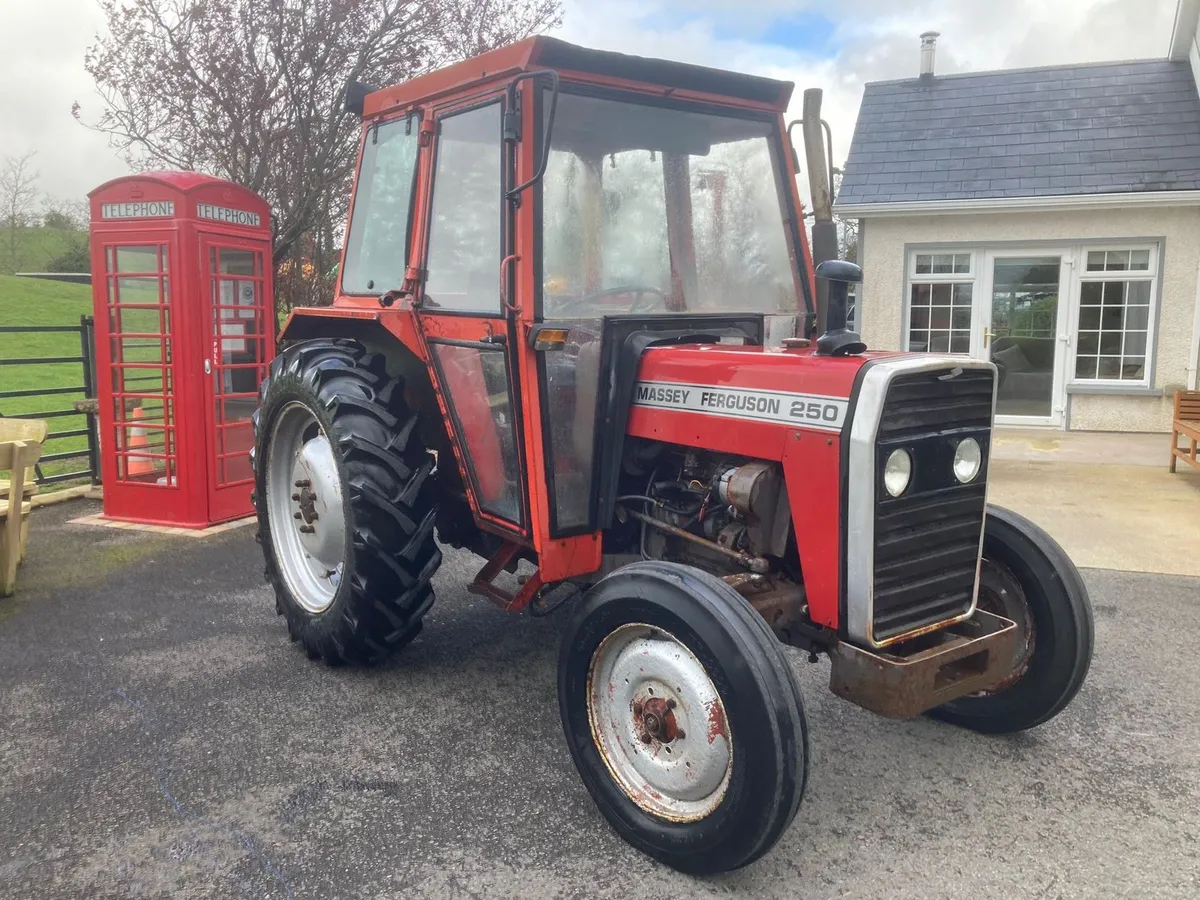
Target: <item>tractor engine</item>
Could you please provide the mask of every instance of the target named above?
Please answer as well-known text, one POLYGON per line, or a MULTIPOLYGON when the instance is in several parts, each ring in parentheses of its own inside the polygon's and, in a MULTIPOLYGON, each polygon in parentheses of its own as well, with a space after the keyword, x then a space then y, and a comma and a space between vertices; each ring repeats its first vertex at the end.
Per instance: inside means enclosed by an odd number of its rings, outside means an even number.
POLYGON ((644 557, 689 564, 717 574, 764 573, 792 568, 787 561, 790 532, 790 509, 779 464, 735 457, 657 443, 639 442, 626 457, 624 486, 641 485, 637 493, 626 493, 619 497, 618 519, 636 527, 636 551, 644 557))

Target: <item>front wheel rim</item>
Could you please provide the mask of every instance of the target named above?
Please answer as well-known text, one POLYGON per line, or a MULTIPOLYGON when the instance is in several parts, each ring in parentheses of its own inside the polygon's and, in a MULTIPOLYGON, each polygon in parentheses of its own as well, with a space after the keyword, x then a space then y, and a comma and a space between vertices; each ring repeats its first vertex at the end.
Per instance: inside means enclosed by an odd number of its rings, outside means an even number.
POLYGON ((668 632, 646 624, 628 623, 608 634, 593 654, 588 676, 587 699, 590 727, 595 745, 612 778, 638 807, 654 816, 674 822, 695 822, 712 814, 726 797, 732 774, 732 739, 722 698, 703 666, 689 648, 668 632))
POLYGON ((1000 693, 1020 681, 1028 671, 1035 651, 1037 634, 1036 625, 1029 602, 1019 581, 1008 568, 996 562, 985 558, 982 562, 981 581, 977 606, 985 611, 1012 620, 1016 625, 1016 643, 1012 670, 1003 680, 974 696, 987 696, 1000 693), (985 585, 983 577, 986 573, 989 577, 985 585))
POLYGON ((294 401, 287 404, 276 417, 271 432, 266 474, 266 488, 271 540, 277 565, 290 594, 305 611, 314 615, 322 613, 333 603, 344 575, 347 545, 345 508, 340 474, 329 438, 311 410, 301 402, 294 401))

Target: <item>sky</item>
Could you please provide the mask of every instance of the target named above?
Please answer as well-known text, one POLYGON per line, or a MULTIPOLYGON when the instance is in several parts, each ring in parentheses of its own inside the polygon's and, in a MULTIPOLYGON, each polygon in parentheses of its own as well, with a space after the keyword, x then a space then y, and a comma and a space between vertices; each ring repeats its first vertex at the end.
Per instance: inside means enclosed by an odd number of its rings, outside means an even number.
MULTIPOLYGON (((917 76, 920 32, 940 31, 936 67, 938 74, 1006 68, 1166 56, 1177 0, 565 0, 565 18, 557 36, 588 46, 738 70, 796 82, 792 112, 798 117, 802 89, 817 86, 825 90, 824 116, 832 127, 835 165, 845 160, 864 82, 917 76)), ((71 117, 71 104, 80 102, 85 120, 95 120, 101 110, 92 82, 83 68, 83 55, 104 23, 95 0, 0 0, 0 158, 35 150, 42 191, 62 199, 81 199, 92 187, 127 170, 104 136, 87 129, 71 117)))

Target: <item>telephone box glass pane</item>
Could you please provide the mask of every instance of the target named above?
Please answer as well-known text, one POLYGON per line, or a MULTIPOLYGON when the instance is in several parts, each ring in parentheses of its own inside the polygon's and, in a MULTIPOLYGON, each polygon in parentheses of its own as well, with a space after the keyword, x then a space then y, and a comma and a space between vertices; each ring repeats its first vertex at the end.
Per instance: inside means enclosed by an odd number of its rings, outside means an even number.
POLYGON ((159 262, 159 247, 155 245, 147 246, 129 246, 116 248, 116 271, 122 273, 155 273, 161 270, 159 262))
POLYGON ((159 486, 174 486, 176 482, 172 356, 169 308, 170 296, 166 278, 168 251, 165 244, 108 247, 105 252, 106 268, 115 274, 108 276, 110 378, 113 390, 113 438, 119 480, 159 486))
POLYGON ((217 483, 222 486, 246 481, 252 477, 248 456, 252 440, 250 418, 257 405, 257 392, 263 373, 264 345, 262 255, 261 251, 227 247, 212 247, 209 251, 210 298, 212 303, 213 362, 215 367, 211 375, 214 407, 216 469, 217 483))
POLYGON ((498 313, 500 308, 501 219, 501 106, 497 103, 444 118, 440 124, 434 185, 424 305, 426 309, 465 310, 498 313))
POLYGON ((411 202, 415 177, 418 141, 418 118, 400 119, 367 129, 347 244, 342 282, 343 291, 353 294, 379 294, 402 287, 407 265, 411 202))
POLYGON ((471 475, 479 505, 483 510, 517 523, 521 521, 521 492, 517 447, 505 352, 501 349, 436 343, 432 344, 441 382, 446 393, 459 439, 467 454, 466 466, 471 475))

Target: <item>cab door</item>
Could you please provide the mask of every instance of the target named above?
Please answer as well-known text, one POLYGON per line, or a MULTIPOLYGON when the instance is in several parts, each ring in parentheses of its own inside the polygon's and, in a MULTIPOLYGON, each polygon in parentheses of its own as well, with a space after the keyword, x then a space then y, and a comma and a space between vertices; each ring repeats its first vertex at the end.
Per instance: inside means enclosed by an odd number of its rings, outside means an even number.
POLYGON ((419 325, 457 448, 472 509, 493 530, 527 538, 531 533, 517 372, 516 332, 508 297, 509 277, 503 253, 514 210, 504 196, 505 168, 511 164, 502 134, 503 93, 434 112, 431 192, 424 238, 424 270, 414 297, 419 325))

